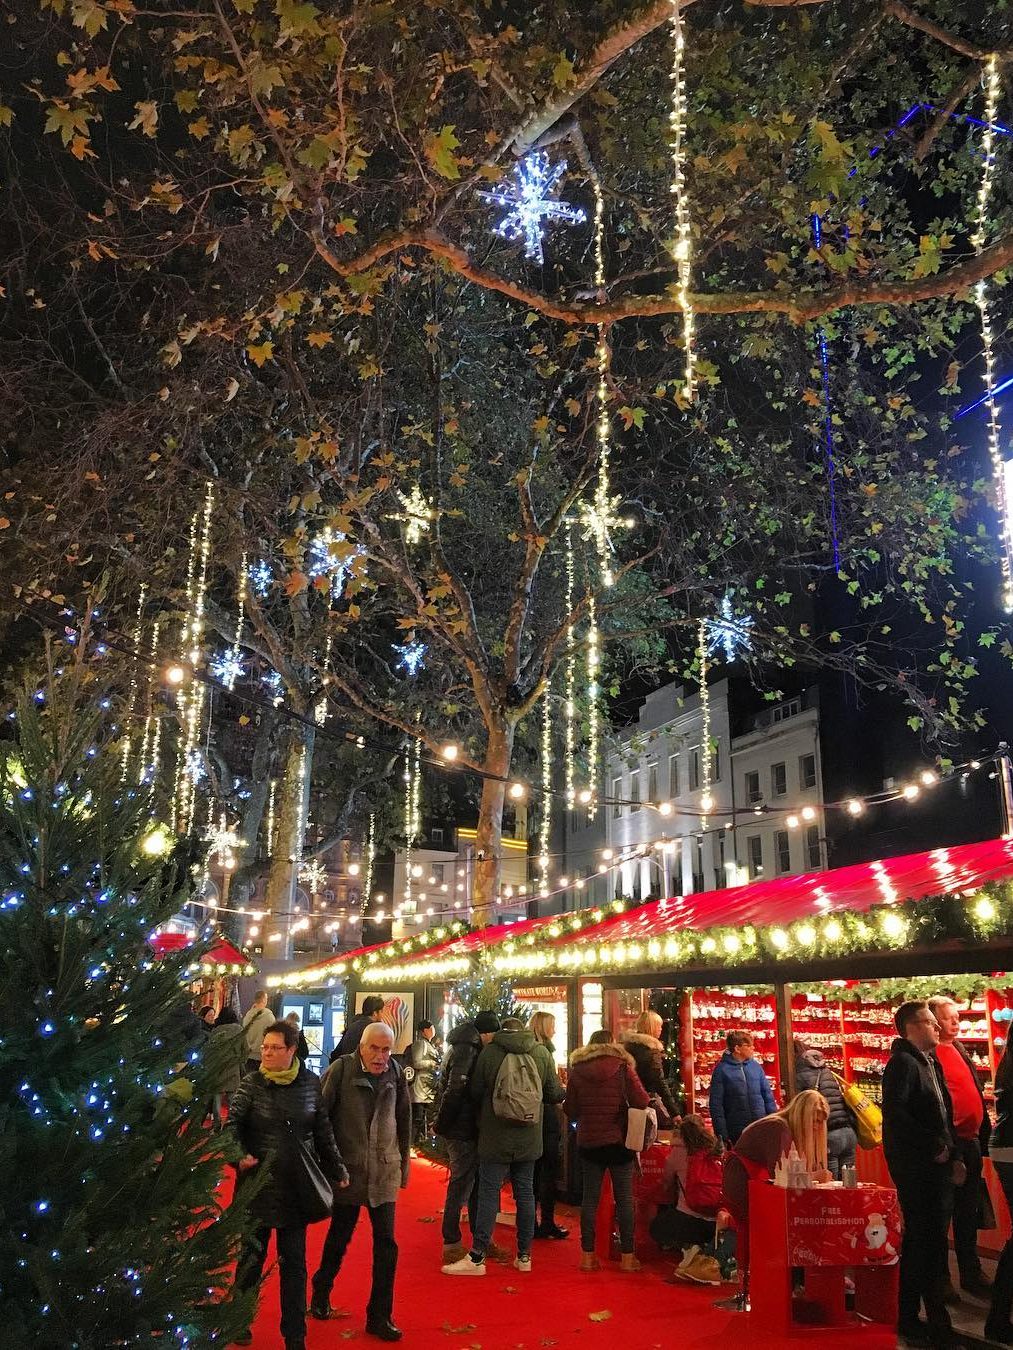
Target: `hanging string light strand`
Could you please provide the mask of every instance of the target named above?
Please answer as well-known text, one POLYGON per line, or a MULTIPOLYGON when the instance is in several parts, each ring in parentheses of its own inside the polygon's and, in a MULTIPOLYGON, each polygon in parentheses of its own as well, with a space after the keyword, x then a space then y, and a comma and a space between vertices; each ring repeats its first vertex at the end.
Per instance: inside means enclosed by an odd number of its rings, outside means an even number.
POLYGON ((670 122, 672 167, 671 191, 675 208, 674 236, 672 252, 677 271, 677 295, 682 315, 683 338, 685 351, 684 380, 684 393, 687 400, 692 401, 696 393, 697 373, 694 340, 695 319, 691 293, 692 261, 692 242, 686 174, 687 103, 685 85, 685 34, 682 13, 683 0, 670 0, 672 49, 670 122))

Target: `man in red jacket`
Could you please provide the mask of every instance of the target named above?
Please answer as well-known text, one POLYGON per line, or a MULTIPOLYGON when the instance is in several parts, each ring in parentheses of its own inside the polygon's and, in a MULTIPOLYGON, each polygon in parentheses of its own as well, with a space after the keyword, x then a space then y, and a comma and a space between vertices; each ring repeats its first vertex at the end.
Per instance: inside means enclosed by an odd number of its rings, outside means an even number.
MULTIPOLYGON (((954 1188, 952 1214, 954 1245, 962 1290, 981 1297, 990 1298, 991 1282, 983 1272, 978 1256, 977 1243, 983 1153, 987 1152, 991 1126, 977 1073, 967 1053, 958 1039, 960 1017, 958 1004, 947 996, 935 996, 927 1001, 939 1027, 939 1042, 934 1053, 941 1066, 953 1106, 954 1127, 957 1140, 957 1158, 964 1163, 967 1175, 964 1184, 954 1188)), ((951 1301, 960 1301, 954 1293, 950 1293, 951 1301)))

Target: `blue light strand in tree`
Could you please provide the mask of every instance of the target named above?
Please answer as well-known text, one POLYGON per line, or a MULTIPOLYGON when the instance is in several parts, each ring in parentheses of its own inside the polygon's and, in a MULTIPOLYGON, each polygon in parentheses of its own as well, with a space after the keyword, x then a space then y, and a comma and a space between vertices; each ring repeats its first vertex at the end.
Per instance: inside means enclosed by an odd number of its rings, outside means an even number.
POLYGON ((227 688, 231 690, 244 673, 244 664, 237 648, 234 647, 216 654, 209 663, 208 668, 210 674, 227 688))
POLYGON ((478 193, 483 199, 506 209, 506 214, 494 228, 496 233, 509 241, 523 243, 525 255, 540 265, 543 261, 542 241, 546 222, 582 223, 587 219, 584 210, 559 200, 553 195, 566 170, 565 160, 551 166, 547 154, 539 151, 528 155, 516 165, 509 185, 499 191, 478 193))
POLYGON ((392 650, 400 656, 396 665, 400 668, 404 668, 409 677, 414 677, 423 666, 427 645, 417 640, 412 640, 402 645, 392 644, 392 650))
POLYGON ((752 647, 751 631, 753 624, 752 618, 747 615, 736 616, 732 610, 730 594, 726 593, 721 602, 718 618, 706 620, 705 625, 707 637, 707 654, 713 655, 722 650, 726 660, 730 664, 736 660, 739 654, 751 651, 752 647))

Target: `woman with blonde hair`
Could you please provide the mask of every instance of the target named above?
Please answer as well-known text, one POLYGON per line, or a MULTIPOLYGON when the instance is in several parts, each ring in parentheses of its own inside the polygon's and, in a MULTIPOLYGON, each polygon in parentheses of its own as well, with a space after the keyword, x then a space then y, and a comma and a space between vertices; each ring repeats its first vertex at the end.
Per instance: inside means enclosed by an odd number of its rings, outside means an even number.
POLYGON ((623 1033, 620 1038, 623 1048, 633 1057, 638 1076, 649 1096, 657 1097, 665 1113, 673 1120, 678 1116, 677 1107, 664 1071, 665 1056, 663 1043, 660 1038, 663 1027, 663 1019, 655 1010, 647 1009, 641 1012, 636 1022, 634 1031, 623 1033))
POLYGON ((738 1235, 737 1259, 742 1270, 748 1268, 748 1231, 749 1181, 773 1177, 777 1164, 790 1151, 792 1143, 816 1181, 830 1181, 831 1175, 827 1166, 827 1126, 829 1108, 825 1098, 816 1090, 804 1090, 796 1095, 783 1109, 753 1122, 746 1127, 725 1159, 723 1181, 723 1202, 734 1220, 738 1235))
MULTIPOLYGON (((542 1115, 542 1129, 543 1149, 541 1158, 535 1163, 533 1183, 535 1198, 539 1208, 538 1220, 534 1232, 534 1238, 562 1240, 569 1236, 569 1230, 555 1223, 555 1208, 561 1157, 562 1127, 559 1107, 551 1103, 544 1103, 542 1115)), ((552 1039, 555 1033, 555 1017, 546 1011, 536 1011, 530 1019, 529 1029, 537 1042, 545 1046, 554 1060, 555 1048, 552 1039)))

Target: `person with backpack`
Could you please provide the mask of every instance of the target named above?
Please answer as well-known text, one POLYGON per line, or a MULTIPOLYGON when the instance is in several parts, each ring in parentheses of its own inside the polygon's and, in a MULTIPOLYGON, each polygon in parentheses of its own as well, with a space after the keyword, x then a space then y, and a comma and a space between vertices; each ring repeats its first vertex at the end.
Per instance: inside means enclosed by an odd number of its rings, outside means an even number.
POLYGON ((682 1117, 674 1129, 671 1149, 664 1168, 663 1188, 671 1202, 659 1210, 650 1227, 651 1235, 661 1248, 681 1248, 682 1260, 668 1280, 713 1285, 721 1281, 720 1265, 713 1254, 717 1217, 722 1204, 723 1154, 721 1142, 698 1115, 682 1117))
POLYGON ((479 1197, 472 1249, 462 1259, 442 1265, 444 1275, 485 1275, 486 1255, 492 1238, 502 1185, 510 1178, 517 1211, 517 1253, 514 1266, 525 1274, 532 1270, 531 1251, 535 1222, 533 1183, 534 1165, 542 1151, 542 1116, 544 1105, 561 1102, 564 1095, 551 1055, 518 1018, 505 1018, 502 1029, 480 1053, 470 1083, 470 1094, 478 1109, 479 1197))
POLYGON ((572 1053, 563 1110, 569 1119, 576 1122, 576 1139, 582 1179, 580 1270, 595 1271, 601 1267, 594 1250, 597 1213, 605 1172, 610 1174, 620 1235, 621 1271, 634 1272, 641 1268, 634 1251, 633 1173, 636 1154, 626 1147, 628 1107, 645 1109, 650 1099, 638 1076, 632 1056, 612 1040, 608 1030, 595 1031, 588 1044, 572 1053))
POLYGON ((825 1098, 829 1110, 828 1129, 828 1167, 834 1179, 839 1181, 842 1166, 854 1166, 858 1141, 854 1116, 846 1104, 837 1078, 818 1049, 809 1047, 803 1039, 794 1038, 796 1090, 816 1090, 825 1098))

